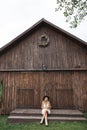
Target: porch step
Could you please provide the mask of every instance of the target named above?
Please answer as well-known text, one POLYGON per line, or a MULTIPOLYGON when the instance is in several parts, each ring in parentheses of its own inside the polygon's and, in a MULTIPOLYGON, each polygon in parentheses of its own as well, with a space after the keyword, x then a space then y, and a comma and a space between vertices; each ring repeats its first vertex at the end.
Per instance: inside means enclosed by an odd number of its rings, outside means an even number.
MULTIPOLYGON (((28 123, 33 121, 34 122, 40 122, 41 116, 36 116, 38 117, 34 116, 9 116, 8 118, 8 122, 11 123, 28 123)), ((51 121, 85 121, 87 120, 83 117, 48 117, 48 120, 51 121)))
MULTIPOLYGON (((39 122, 42 116, 41 113, 41 109, 15 109, 15 110, 11 112, 8 118, 8 122, 11 123, 28 123, 33 121, 34 122, 39 122)), ((67 110, 53 109, 52 111, 51 109, 51 113, 48 118, 49 121, 86 121, 86 119, 83 114, 83 113, 78 110, 67 110)))
MULTIPOLYGON (((66 116, 64 117, 70 117, 68 116, 72 117, 70 116, 75 117, 83 117, 83 113, 78 110, 71 110, 57 109, 52 109, 51 112, 50 116, 54 117, 52 116, 56 117, 54 116, 58 117, 56 116, 64 116, 62 117, 66 116)), ((17 109, 13 110, 10 114, 12 116, 40 116, 41 114, 41 109, 17 109)))

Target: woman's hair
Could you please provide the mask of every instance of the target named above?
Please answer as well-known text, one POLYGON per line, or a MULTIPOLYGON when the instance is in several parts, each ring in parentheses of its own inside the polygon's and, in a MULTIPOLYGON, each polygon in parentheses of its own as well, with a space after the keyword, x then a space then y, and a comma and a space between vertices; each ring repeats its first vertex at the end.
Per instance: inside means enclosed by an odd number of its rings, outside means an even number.
POLYGON ((49 101, 49 96, 45 96, 44 95, 43 100, 46 98, 48 98, 49 101))

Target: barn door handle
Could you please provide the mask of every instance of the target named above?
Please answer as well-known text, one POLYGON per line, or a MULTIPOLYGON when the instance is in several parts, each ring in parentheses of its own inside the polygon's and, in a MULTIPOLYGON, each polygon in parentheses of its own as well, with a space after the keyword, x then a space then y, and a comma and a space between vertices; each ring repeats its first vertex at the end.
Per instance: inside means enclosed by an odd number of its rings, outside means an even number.
POLYGON ((46 96, 48 92, 48 88, 46 87, 44 87, 44 96, 46 96))
POLYGON ((37 95, 39 93, 37 89, 36 88, 35 92, 37 95))

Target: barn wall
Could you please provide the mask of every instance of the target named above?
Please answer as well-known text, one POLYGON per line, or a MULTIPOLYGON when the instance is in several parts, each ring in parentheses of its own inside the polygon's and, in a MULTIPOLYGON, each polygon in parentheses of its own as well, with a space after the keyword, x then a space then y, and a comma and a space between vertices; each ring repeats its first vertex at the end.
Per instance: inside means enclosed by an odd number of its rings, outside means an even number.
MULTIPOLYGON (((50 96, 52 100, 52 106, 54 107, 56 104, 57 103, 55 95, 56 95, 56 91, 61 89, 63 90, 67 89, 68 90, 73 89, 73 108, 76 108, 82 110, 87 111, 87 71, 61 71, 57 72, 27 72, 23 73, 19 72, 3 72, 5 73, 0 72, 0 81, 3 81, 3 90, 2 107, 2 114, 7 114, 12 110, 17 107, 17 88, 20 88, 25 89, 23 88, 30 89, 28 88, 32 89, 33 88, 35 93, 34 97, 35 95, 34 103, 36 107, 38 105, 40 108, 40 105, 42 98, 44 94, 44 92, 43 91, 45 86, 47 86, 50 92, 50 96), (37 95, 39 95, 39 99, 36 100, 37 95), (40 100, 39 104, 38 102, 40 100), (53 94, 54 92, 54 96, 53 94)), ((21 104, 22 96, 19 100, 20 104, 21 104)), ((59 108, 60 103, 59 105, 58 103, 58 107, 59 108)))
POLYGON ((55 31, 54 31, 48 27, 43 27, 45 26, 41 27, 32 34, 28 36, 24 39, 23 39, 6 52, 0 56, 0 70, 7 69, 5 70, 12 69, 37 69, 37 70, 42 68, 42 65, 44 65, 49 69, 61 69, 66 68, 64 69, 71 68, 86 68, 87 70, 87 48, 86 48, 82 46, 75 40, 71 39, 65 35, 60 32, 59 33, 55 31), (47 34, 45 35, 49 36, 50 43, 49 44, 47 47, 39 47, 38 45, 38 41, 39 37, 43 34, 47 34))

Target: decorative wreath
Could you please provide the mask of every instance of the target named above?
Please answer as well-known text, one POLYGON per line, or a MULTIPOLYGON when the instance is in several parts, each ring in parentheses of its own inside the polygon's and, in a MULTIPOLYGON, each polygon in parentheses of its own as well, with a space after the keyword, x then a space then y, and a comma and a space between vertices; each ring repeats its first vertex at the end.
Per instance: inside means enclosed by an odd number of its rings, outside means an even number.
POLYGON ((38 42, 39 46, 40 46, 44 47, 48 45, 49 43, 49 38, 45 33, 43 36, 42 34, 39 38, 39 44, 38 42))

